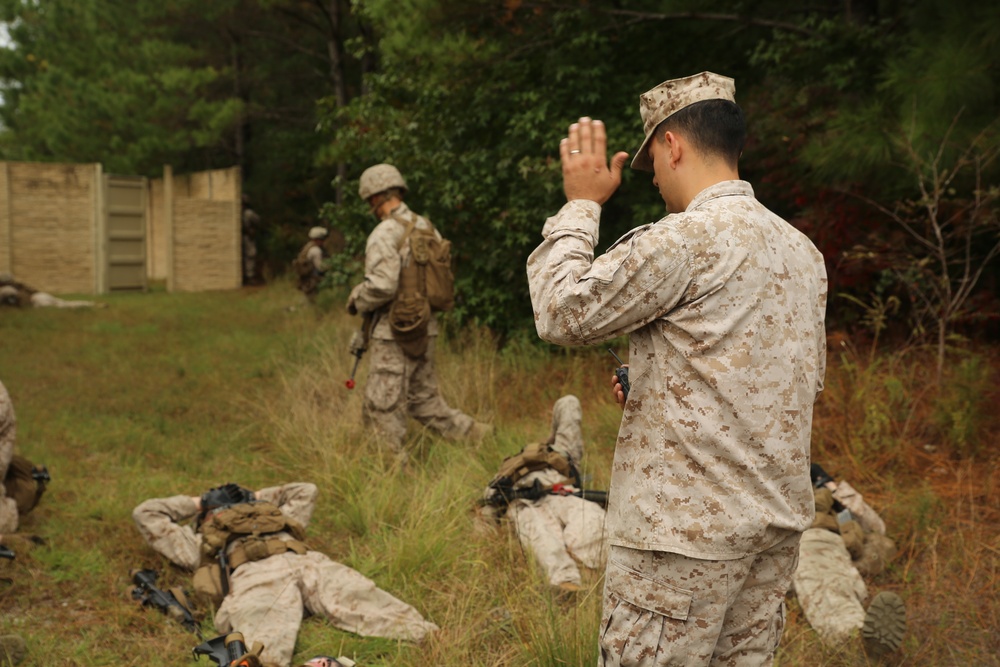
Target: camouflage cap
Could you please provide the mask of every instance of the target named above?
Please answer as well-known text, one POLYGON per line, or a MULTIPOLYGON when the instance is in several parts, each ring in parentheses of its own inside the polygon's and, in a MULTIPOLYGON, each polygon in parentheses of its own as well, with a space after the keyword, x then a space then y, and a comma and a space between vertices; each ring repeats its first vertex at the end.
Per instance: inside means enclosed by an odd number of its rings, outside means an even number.
POLYGON ((317 226, 311 228, 308 234, 309 239, 314 240, 326 238, 328 235, 328 231, 323 227, 317 226))
POLYGON ((631 165, 633 169, 652 171, 652 163, 648 154, 648 145, 657 126, 664 120, 676 112, 694 103, 707 100, 720 99, 735 102, 735 84, 733 79, 709 72, 703 72, 696 75, 666 81, 641 95, 639 108, 645 135, 644 141, 635 154, 631 165))
POLYGON ((392 188, 400 188, 406 192, 408 186, 397 168, 389 164, 379 164, 368 168, 362 174, 359 181, 359 194, 362 199, 367 201, 372 196, 392 188))

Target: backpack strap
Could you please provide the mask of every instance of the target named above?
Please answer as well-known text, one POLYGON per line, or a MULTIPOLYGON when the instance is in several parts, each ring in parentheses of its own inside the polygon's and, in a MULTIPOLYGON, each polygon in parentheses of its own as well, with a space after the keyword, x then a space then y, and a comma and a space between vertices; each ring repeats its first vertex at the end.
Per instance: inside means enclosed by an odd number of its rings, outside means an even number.
POLYGON ((415 215, 411 212, 411 216, 408 220, 394 211, 390 215, 395 220, 404 226, 405 231, 397 245, 397 251, 401 252, 403 247, 409 240, 415 228, 418 221, 415 215))

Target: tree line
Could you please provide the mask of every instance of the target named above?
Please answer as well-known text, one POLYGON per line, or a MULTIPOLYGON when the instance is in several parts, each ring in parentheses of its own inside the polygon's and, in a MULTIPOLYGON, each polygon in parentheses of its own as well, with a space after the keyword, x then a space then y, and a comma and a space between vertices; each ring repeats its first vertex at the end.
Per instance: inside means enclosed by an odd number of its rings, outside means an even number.
MULTIPOLYGON (((383 160, 398 165, 411 185, 410 201, 455 242, 459 293, 455 321, 477 321, 505 334, 532 329, 523 262, 538 242, 542 223, 563 203, 557 145, 568 124, 583 114, 606 121, 610 149, 634 151, 642 137, 637 96, 665 79, 711 70, 733 77, 751 129, 740 170, 765 204, 808 233, 826 257, 831 280, 830 322, 936 341, 942 348, 953 333, 998 332, 997 272, 1000 127, 1000 5, 939 0, 819 0, 807 6, 782 0, 538 0, 0 0, 12 44, 0 51, 0 155, 8 160, 101 161, 109 172, 157 175, 167 162, 179 171, 240 165, 252 203, 265 222, 263 249, 274 271, 280 271, 318 218, 337 230, 343 241, 339 276, 354 272, 372 219, 355 192, 362 169, 383 160)), ((663 205, 647 174, 630 172, 606 210, 601 242, 606 245, 627 229, 663 216, 663 205)))

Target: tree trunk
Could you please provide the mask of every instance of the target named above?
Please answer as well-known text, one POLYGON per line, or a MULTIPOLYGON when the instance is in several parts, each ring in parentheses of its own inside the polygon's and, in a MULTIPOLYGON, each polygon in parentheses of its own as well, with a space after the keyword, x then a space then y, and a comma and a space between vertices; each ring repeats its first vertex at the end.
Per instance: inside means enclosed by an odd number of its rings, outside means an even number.
MULTIPOLYGON (((340 0, 329 0, 327 8, 327 14, 330 26, 330 31, 327 42, 327 46, 330 68, 330 76, 334 91, 337 107, 341 109, 347 105, 347 95, 343 59, 343 39, 341 33, 342 19, 340 0)), ((344 200, 343 183, 347 175, 347 165, 342 161, 337 163, 337 183, 335 189, 335 201, 338 206, 342 205, 344 200)))

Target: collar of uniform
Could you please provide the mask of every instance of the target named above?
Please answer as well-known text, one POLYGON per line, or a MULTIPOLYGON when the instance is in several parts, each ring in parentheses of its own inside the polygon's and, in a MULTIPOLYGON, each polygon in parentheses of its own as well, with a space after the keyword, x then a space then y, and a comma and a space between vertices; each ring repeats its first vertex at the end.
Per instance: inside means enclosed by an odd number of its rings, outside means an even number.
POLYGON ((742 180, 731 180, 717 183, 704 189, 694 197, 686 209, 686 212, 692 211, 700 207, 713 199, 726 196, 743 196, 754 197, 754 192, 750 183, 742 180))
POLYGON ((393 217, 399 214, 404 214, 410 213, 410 209, 408 207, 405 202, 401 201, 400 204, 389 212, 388 217, 393 217))

